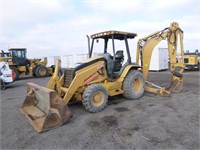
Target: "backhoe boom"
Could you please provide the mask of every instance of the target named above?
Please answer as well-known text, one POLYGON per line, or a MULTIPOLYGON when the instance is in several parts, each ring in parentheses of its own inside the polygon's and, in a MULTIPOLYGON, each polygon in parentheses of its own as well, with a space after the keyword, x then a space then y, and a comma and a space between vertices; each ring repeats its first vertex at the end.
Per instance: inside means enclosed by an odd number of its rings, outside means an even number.
POLYGON ((181 52, 182 59, 184 54, 183 45, 183 32, 179 27, 178 23, 174 22, 173 22, 170 27, 160 31, 155 32, 145 37, 138 40, 137 47, 136 63, 139 64, 139 59, 140 57, 142 67, 142 71, 144 75, 146 81, 148 77, 150 64, 152 53, 156 45, 158 45, 161 41, 166 39, 168 43, 169 60, 170 68, 170 72, 173 74, 172 79, 172 83, 170 87, 168 88, 158 88, 157 86, 153 86, 156 84, 150 84, 150 82, 146 82, 146 90, 152 92, 156 93, 163 96, 169 96, 171 92, 176 90, 177 89, 181 90, 183 85, 182 82, 182 75, 184 70, 184 66, 183 61, 177 61, 177 50, 178 36, 179 36, 181 52))

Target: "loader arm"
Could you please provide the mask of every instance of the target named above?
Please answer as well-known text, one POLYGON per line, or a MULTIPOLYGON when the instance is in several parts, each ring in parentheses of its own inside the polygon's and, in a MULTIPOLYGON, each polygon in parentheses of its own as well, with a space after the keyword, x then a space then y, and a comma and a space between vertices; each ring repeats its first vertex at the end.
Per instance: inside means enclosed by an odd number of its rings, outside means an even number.
POLYGON ((167 96, 171 94, 171 92, 173 92, 177 90, 181 90, 183 85, 182 80, 182 76, 184 69, 184 67, 183 60, 177 62, 177 50, 178 36, 180 41, 180 43, 181 53, 182 59, 184 54, 183 45, 183 32, 179 27, 178 23, 174 22, 173 22, 170 27, 163 29, 165 30, 158 31, 138 40, 137 47, 136 63, 139 64, 139 59, 140 57, 142 67, 142 71, 144 75, 145 81, 148 77, 150 64, 152 53, 156 45, 158 45, 161 41, 166 39, 168 43, 169 60, 170 66, 170 71, 172 74, 172 82, 170 87, 168 88, 163 88, 156 85, 148 81, 146 81, 146 89, 148 91, 156 93, 163 96, 167 96))
MULTIPOLYGON (((59 72, 60 60, 58 60, 56 61, 56 65, 53 76, 52 76, 47 85, 47 88, 54 90, 60 95, 63 95, 63 101, 66 106, 76 92, 77 93, 78 93, 77 89, 81 87, 84 87, 86 84, 87 79, 91 79, 96 73, 96 75, 95 79, 100 74, 97 72, 105 66, 105 62, 103 60, 103 56, 96 56, 95 58, 93 63, 76 71, 73 79, 72 82, 69 87, 66 88, 64 85, 64 73, 60 78, 59 76, 59 72), (95 59, 102 59, 98 61, 95 61, 95 59)), ((101 81, 105 79, 106 78, 102 76, 98 79, 101 81)), ((92 59, 91 57, 90 62, 92 59)), ((87 64, 87 62, 84 63, 87 64)), ((105 70, 104 73, 105 75, 105 70)))

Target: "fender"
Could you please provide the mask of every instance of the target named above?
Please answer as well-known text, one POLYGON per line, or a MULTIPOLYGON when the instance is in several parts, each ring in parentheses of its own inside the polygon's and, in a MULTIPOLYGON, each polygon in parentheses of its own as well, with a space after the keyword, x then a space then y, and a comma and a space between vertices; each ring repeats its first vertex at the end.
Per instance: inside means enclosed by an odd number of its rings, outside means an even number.
POLYGON ((129 71, 133 69, 133 70, 137 70, 142 67, 136 64, 130 64, 132 65, 128 65, 124 67, 119 78, 116 80, 119 81, 123 82, 124 79, 127 75, 129 71))

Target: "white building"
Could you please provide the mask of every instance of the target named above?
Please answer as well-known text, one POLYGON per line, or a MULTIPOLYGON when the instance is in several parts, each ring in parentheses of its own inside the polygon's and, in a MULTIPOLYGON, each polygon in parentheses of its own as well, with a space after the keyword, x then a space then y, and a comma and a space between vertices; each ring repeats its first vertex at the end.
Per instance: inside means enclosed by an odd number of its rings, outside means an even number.
POLYGON ((169 68, 168 63, 168 48, 156 48, 155 50, 154 48, 151 59, 150 66, 149 70, 152 71, 156 71, 167 70, 169 68))

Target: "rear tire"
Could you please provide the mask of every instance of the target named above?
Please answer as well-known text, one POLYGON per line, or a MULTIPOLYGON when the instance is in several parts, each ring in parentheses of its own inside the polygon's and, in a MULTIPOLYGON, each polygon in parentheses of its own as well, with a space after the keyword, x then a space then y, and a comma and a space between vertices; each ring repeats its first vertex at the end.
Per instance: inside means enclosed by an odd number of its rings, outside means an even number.
POLYGON ((131 70, 127 75, 124 80, 123 84, 123 88, 122 88, 124 92, 123 95, 125 98, 133 100, 136 99, 140 98, 143 94, 144 93, 144 89, 145 83, 143 74, 140 71, 136 70, 131 70))
POLYGON ((35 74, 36 77, 46 77, 48 75, 48 71, 47 67, 43 66, 38 66, 35 70, 34 74, 35 74))
POLYGON ((12 67, 9 68, 12 69, 14 73, 14 81, 18 80, 19 78, 19 72, 17 68, 12 66, 12 67))
POLYGON ((95 113, 99 112, 105 109, 107 105, 108 99, 108 94, 106 90, 102 85, 98 84, 94 84, 89 86, 88 86, 84 92, 83 91, 83 96, 82 103, 85 109, 90 112, 95 113))

